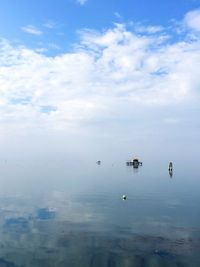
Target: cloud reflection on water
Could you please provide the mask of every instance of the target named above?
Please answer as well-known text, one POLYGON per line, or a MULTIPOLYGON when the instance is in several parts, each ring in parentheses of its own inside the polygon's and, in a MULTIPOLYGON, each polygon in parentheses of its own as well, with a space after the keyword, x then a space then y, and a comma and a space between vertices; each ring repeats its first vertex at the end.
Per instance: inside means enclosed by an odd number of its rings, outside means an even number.
MULTIPOLYGON (((83 198, 69 198, 62 192, 55 192, 46 199, 46 203, 54 203, 54 207, 40 207, 33 212, 33 207, 28 207, 24 215, 20 214, 20 207, 16 205, 15 214, 20 216, 10 216, 1 208, 0 244, 1 248, 0 257, 0 263, 3 266, 22 266, 26 261, 26 266, 93 266, 117 266, 121 267, 136 266, 146 267, 155 266, 197 266, 189 263, 199 264, 200 232, 199 228, 176 227, 164 218, 161 222, 149 217, 147 221, 142 223, 132 220, 132 224, 122 225, 109 221, 106 211, 106 200, 100 201, 93 196, 92 201, 90 196, 83 198), (152 234, 141 232, 146 228, 152 229, 152 234), (104 206, 103 210, 95 209, 98 204, 104 206), (68 202, 64 215, 63 212, 63 204, 68 202), (163 235, 158 229, 164 229, 163 235)), ((14 208, 17 201, 12 203, 14 208)), ((12 201, 8 201, 9 207, 12 201)), ((113 209, 114 213, 118 211, 113 209)))

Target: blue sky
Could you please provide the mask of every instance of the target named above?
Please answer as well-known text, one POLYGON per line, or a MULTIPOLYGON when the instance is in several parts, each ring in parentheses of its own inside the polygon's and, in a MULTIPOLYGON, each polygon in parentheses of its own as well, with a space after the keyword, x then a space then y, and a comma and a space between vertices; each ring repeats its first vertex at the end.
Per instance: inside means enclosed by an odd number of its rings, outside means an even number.
POLYGON ((107 1, 87 0, 34 1, 16 0, 1 0, 0 6, 0 143, 4 144, 5 138, 10 145, 10 138, 19 135, 22 144, 25 136, 37 136, 51 134, 61 142, 60 133, 71 144, 78 139, 91 146, 91 140, 101 149, 110 146, 116 149, 123 148, 125 154, 134 143, 142 144, 142 148, 136 145, 135 149, 140 152, 148 148, 163 147, 167 148, 171 142, 177 152, 180 148, 191 150, 191 139, 193 148, 197 150, 195 143, 199 142, 200 93, 200 0, 149 1, 145 0, 136 1, 130 0, 107 1), (155 142, 149 146, 149 138, 155 142))
MULTIPOLYGON (((168 27, 171 20, 175 20, 180 21, 187 12, 199 7, 200 0, 164 0, 160 1, 154 0, 142 0, 138 1, 128 0, 123 1, 119 0, 102 1, 98 0, 88 0, 83 2, 76 0, 45 0, 41 1, 37 0, 33 1, 19 0, 2 0, 0 3, 0 33, 1 37, 6 38, 13 41, 20 42, 30 47, 46 45, 51 43, 65 51, 71 48, 72 44, 78 39, 77 33, 80 29, 89 28, 101 30, 112 27, 114 22, 123 23, 128 23, 132 22, 147 25, 160 25, 168 27), (32 37, 26 33, 22 31, 22 28, 30 25, 34 27, 43 34, 32 34, 32 37)), ((55 48, 50 53, 56 53, 55 48)))

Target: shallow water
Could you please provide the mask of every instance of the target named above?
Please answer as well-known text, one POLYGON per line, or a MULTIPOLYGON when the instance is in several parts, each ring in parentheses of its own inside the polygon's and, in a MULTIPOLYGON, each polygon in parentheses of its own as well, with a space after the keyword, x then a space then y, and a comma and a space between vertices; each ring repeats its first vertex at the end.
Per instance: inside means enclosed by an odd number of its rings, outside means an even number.
POLYGON ((180 266, 200 266, 200 211, 199 207, 200 199, 199 189, 200 183, 198 174, 200 169, 198 165, 186 164, 182 162, 175 162, 173 176, 169 175, 167 169, 168 161, 144 162, 142 167, 135 169, 126 166, 124 162, 103 162, 99 166, 92 161, 79 162, 51 161, 8 161, 2 160, 0 164, 1 178, 0 177, 0 266, 96 266, 143 267, 180 266), (127 199, 122 201, 122 195, 126 195, 127 199))

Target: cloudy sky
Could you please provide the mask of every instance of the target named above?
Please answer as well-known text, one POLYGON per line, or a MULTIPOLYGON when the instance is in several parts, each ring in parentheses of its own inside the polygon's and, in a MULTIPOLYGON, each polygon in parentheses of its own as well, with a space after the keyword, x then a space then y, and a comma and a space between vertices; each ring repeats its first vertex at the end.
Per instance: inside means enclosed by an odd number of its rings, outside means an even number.
POLYGON ((12 147, 19 150, 20 148, 47 147, 52 146, 52 151, 58 146, 78 154, 82 149, 88 153, 105 153, 106 150, 127 155, 137 152, 143 155, 154 152, 159 153, 166 151, 182 155, 194 153, 198 154, 200 137, 199 131, 200 97, 200 0, 111 0, 107 1, 103 0, 0 0, 0 143, 4 152, 12 153, 12 147))

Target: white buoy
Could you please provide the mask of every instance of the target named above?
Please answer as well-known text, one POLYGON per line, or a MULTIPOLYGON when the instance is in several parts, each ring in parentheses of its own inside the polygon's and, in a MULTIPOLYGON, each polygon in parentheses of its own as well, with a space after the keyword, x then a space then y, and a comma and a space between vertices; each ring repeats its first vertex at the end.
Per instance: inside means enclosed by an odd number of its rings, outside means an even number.
POLYGON ((127 199, 126 195, 123 195, 122 198, 122 200, 126 200, 127 199))

